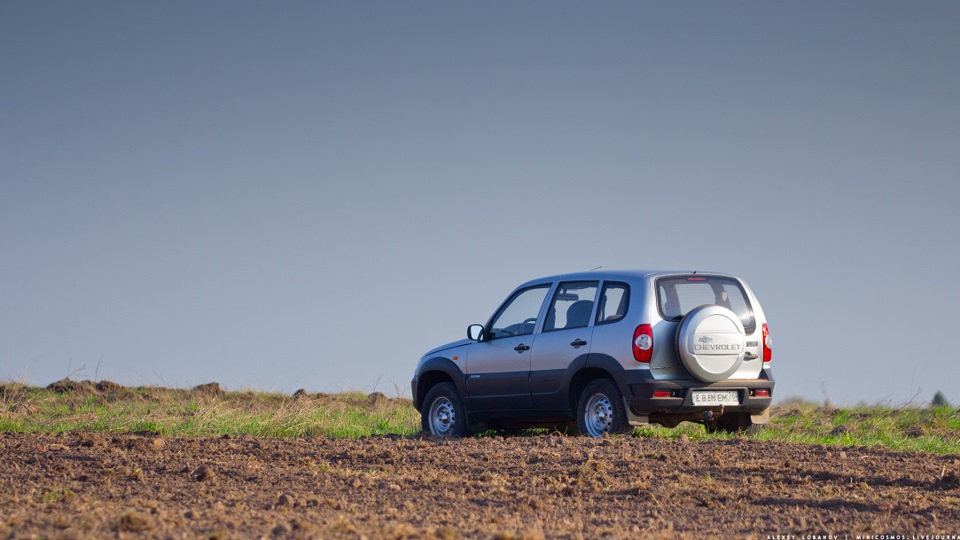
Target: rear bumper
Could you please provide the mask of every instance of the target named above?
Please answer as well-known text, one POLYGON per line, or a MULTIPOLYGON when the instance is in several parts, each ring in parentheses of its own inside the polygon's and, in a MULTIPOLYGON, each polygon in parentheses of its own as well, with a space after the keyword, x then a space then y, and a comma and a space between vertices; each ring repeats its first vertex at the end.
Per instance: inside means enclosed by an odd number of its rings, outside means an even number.
POLYGON ((654 380, 648 370, 637 370, 628 374, 623 389, 626 404, 634 415, 697 413, 720 408, 719 406, 711 406, 693 405, 692 400, 692 390, 733 390, 737 392, 740 404, 735 406, 730 405, 722 407, 726 411, 737 411, 758 414, 768 409, 772 401, 775 382, 768 370, 763 370, 759 379, 739 380, 728 380, 716 383, 706 383, 695 380, 654 380), (654 397, 655 392, 660 393, 667 392, 670 396, 662 397, 654 397), (758 390, 766 391, 767 396, 756 396, 758 390))

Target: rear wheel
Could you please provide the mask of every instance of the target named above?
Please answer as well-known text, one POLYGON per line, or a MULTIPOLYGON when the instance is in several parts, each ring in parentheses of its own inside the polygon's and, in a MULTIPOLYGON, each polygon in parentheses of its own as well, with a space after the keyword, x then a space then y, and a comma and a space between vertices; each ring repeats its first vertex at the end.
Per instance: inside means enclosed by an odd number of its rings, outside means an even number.
POLYGON ((426 394, 422 411, 422 427, 423 431, 442 437, 458 438, 468 435, 466 412, 459 394, 453 384, 444 382, 433 386, 426 394))
POLYGON ((618 434, 629 433, 632 429, 628 422, 622 395, 613 382, 607 379, 598 379, 588 383, 579 399, 577 411, 578 427, 581 434, 593 437, 601 437, 607 434, 618 434))

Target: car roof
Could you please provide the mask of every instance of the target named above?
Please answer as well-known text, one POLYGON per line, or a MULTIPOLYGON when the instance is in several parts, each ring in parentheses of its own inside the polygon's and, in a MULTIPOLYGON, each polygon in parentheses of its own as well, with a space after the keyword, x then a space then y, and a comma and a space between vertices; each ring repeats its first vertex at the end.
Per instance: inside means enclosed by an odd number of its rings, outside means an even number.
POLYGON ((599 269, 593 271, 570 273, 547 276, 527 281, 518 287, 519 288, 549 281, 581 281, 607 279, 606 280, 637 278, 648 279, 673 275, 682 275, 699 274, 716 276, 735 277, 725 273, 696 270, 672 270, 650 269, 605 270, 599 269))

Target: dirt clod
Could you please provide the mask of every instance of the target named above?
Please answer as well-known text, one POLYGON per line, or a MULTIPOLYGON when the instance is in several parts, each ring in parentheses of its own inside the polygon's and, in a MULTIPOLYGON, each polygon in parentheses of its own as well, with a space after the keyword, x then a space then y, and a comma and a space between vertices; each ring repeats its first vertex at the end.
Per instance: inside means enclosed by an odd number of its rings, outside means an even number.
POLYGON ((850 428, 846 425, 840 424, 833 429, 830 433, 831 436, 840 436, 849 432, 850 428))
POLYGON ((68 377, 50 384, 46 388, 60 394, 70 392, 76 392, 86 394, 96 393, 96 389, 95 384, 91 381, 73 381, 68 377))
POLYGON ((215 472, 210 468, 206 466, 200 466, 193 471, 190 476, 195 480, 200 482, 204 482, 213 480, 216 476, 215 472))
POLYGON ((210 395, 219 396, 224 394, 224 392, 221 388, 218 382, 208 382, 210 383, 201 384, 194 387, 193 391, 200 394, 206 394, 210 395))
POLYGON ((951 473, 942 474, 940 478, 938 478, 935 484, 937 488, 944 489, 955 489, 960 488, 960 478, 955 474, 951 472, 951 473))
POLYGON ((100 392, 104 393, 113 391, 117 391, 122 389, 121 385, 112 381, 107 380, 103 380, 96 383, 95 388, 100 392))
POLYGON ((140 513, 131 511, 123 514, 120 518, 118 524, 119 531, 137 532, 141 532, 151 529, 150 522, 140 513))

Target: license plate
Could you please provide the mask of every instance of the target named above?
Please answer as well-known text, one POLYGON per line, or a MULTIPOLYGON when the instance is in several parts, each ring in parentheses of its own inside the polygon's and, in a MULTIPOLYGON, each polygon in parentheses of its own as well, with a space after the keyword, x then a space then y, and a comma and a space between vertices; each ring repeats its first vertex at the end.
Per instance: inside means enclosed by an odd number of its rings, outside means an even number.
POLYGON ((698 406, 712 406, 729 405, 734 406, 739 404, 738 391, 694 391, 692 394, 692 404, 698 406))

